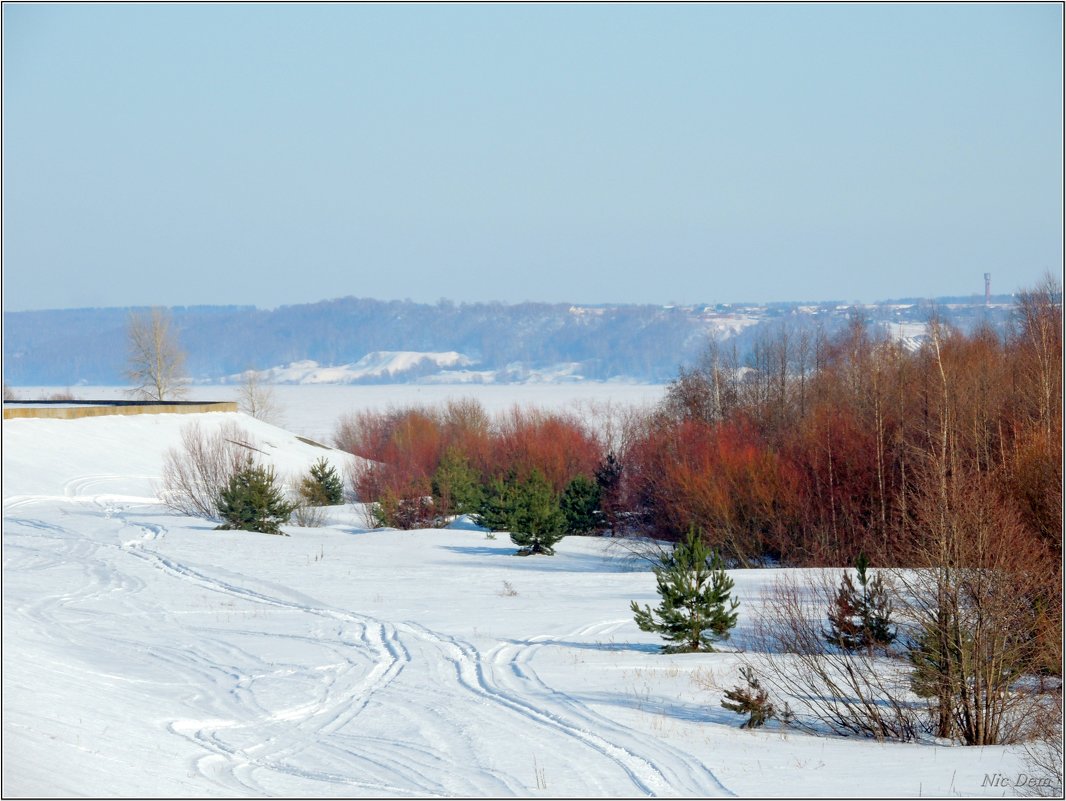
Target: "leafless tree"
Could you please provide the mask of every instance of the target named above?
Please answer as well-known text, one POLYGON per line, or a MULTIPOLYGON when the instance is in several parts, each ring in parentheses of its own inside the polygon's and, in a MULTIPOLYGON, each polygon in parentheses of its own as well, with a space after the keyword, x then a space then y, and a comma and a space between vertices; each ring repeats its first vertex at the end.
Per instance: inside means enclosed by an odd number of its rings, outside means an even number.
POLYGON ((134 312, 130 314, 128 325, 128 366, 125 374, 134 386, 129 393, 140 399, 158 401, 182 398, 185 394, 185 353, 179 345, 170 314, 164 309, 155 307, 146 315, 134 312))
POLYGON ((1061 692, 1058 692, 1033 720, 1033 730, 1034 738, 1024 745, 1028 781, 1025 788, 1027 796, 1063 798, 1064 776, 1063 703, 1061 692))
POLYGON ((183 427, 181 434, 182 447, 169 449, 164 456, 161 498, 168 507, 182 514, 218 520, 219 493, 229 484, 230 478, 246 465, 248 457, 259 451, 248 434, 233 422, 228 421, 212 433, 205 432, 198 422, 183 427))
POLYGON ((241 411, 259 420, 270 423, 277 423, 280 418, 280 409, 276 401, 272 386, 264 382, 258 372, 252 368, 243 373, 243 381, 238 390, 238 401, 241 411))
POLYGON ((1034 398, 1040 425, 1049 441, 1055 434, 1054 421, 1062 418, 1062 284, 1048 272, 1035 289, 1019 294, 1017 313, 1020 325, 1018 336, 1023 354, 1022 369, 1028 380, 1026 389, 1034 398))
POLYGON ((915 568, 893 571, 902 590, 898 610, 915 635, 914 660, 929 697, 938 736, 956 737, 969 746, 1016 742, 1027 737, 1027 724, 1043 702, 1039 694, 1022 688, 1040 669, 1039 631, 1042 601, 1048 597, 1047 583, 1051 554, 1021 523, 1016 513, 983 476, 948 474, 917 486, 912 494, 915 568))
POLYGON ((778 579, 756 614, 753 645, 745 658, 771 693, 775 708, 795 710, 794 725, 814 732, 864 736, 884 740, 913 740, 920 734, 921 710, 911 700, 908 662, 880 647, 850 651, 836 646, 824 635, 825 613, 837 591, 828 574, 802 582, 787 574, 778 579))
POLYGON ((727 350, 719 333, 712 333, 709 337, 705 348, 694 368, 680 368, 678 377, 668 385, 666 393, 660 405, 660 411, 672 419, 695 419, 710 423, 725 419, 742 401, 741 367, 735 340, 727 350))

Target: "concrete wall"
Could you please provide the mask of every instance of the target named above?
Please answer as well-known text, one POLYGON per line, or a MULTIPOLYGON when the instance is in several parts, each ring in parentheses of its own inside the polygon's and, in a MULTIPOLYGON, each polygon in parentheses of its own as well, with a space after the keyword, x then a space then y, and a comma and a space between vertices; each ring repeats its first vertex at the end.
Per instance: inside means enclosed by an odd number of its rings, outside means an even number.
POLYGON ((114 401, 43 401, 39 402, 23 401, 16 406, 5 406, 2 419, 31 418, 71 419, 108 415, 175 414, 214 412, 238 412, 237 402, 164 402, 114 401))

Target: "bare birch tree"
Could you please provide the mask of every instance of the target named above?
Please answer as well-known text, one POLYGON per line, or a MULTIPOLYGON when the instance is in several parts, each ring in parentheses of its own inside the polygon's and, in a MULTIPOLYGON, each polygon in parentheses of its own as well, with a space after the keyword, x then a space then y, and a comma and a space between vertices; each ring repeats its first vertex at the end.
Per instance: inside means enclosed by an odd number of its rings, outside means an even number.
POLYGON ((147 315, 134 312, 130 314, 128 326, 128 341, 129 355, 125 374, 134 386, 129 393, 140 399, 158 401, 178 399, 185 395, 185 353, 179 345, 169 312, 156 306, 147 315))
POLYGON ((238 390, 238 395, 240 410, 256 419, 271 423, 278 423, 280 415, 280 410, 275 399, 272 386, 264 382, 257 371, 249 368, 243 375, 243 381, 238 390))

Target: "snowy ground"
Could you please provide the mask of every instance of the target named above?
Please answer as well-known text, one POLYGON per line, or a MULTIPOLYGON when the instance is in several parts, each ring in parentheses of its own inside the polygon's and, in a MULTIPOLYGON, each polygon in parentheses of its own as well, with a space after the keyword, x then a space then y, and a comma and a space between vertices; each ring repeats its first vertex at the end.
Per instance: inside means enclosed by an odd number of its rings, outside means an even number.
MULTIPOLYGON (((505 535, 491 541, 480 530, 368 531, 352 507, 335 509, 330 526, 318 529, 289 528, 290 538, 213 530, 207 522, 174 515, 155 500, 163 452, 193 417, 210 427, 233 414, 4 421, 3 429, 3 795, 90 796, 836 796, 1005 795, 1012 790, 982 784, 989 775, 1015 776, 1024 769, 1016 751, 1000 748, 971 749, 819 738, 773 728, 742 732, 707 682, 726 688, 736 684, 736 654, 661 656, 656 638, 635 628, 628 602, 655 603, 654 576, 619 559, 607 539, 567 538, 554 557, 516 558, 505 535)), ((282 472, 297 472, 325 453, 279 429, 240 417, 282 472)), ((742 613, 731 647, 743 647, 749 630, 745 612, 772 578, 772 571, 735 571, 742 613)))

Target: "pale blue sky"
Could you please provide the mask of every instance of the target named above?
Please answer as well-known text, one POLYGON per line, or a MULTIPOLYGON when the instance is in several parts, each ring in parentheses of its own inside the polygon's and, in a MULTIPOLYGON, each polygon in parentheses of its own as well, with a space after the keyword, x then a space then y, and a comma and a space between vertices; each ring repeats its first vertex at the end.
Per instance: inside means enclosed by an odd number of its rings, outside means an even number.
POLYGON ((433 301, 713 302, 830 299, 873 301, 890 297, 980 293, 988 271, 996 292, 1011 292, 1061 268, 1063 253, 1062 7, 1058 4, 946 5, 421 5, 9 4, 3 5, 3 308, 239 303, 270 307, 348 295, 433 301))

